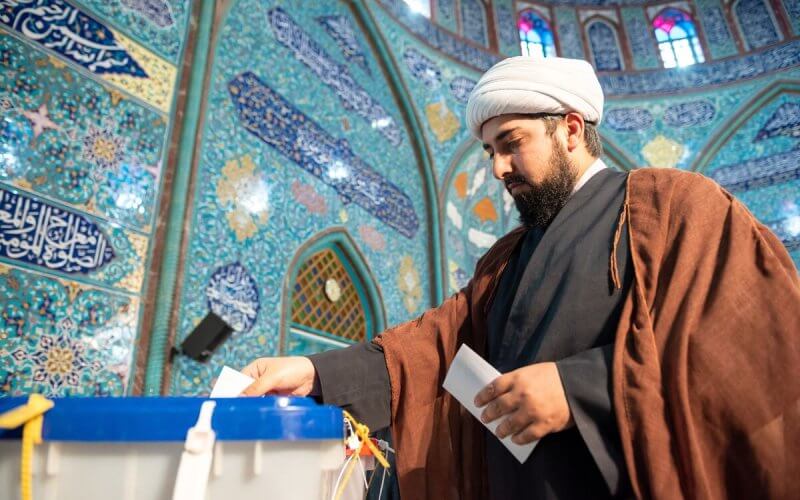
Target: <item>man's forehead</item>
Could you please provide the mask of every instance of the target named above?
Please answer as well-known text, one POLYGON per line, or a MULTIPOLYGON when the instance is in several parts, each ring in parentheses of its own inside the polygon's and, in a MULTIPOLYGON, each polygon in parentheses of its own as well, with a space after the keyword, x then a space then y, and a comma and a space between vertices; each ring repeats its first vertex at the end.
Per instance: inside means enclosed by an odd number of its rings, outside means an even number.
POLYGON ((481 130, 482 139, 485 147, 490 143, 495 141, 505 136, 518 129, 528 129, 536 126, 537 118, 527 115, 515 114, 513 115, 502 115, 488 120, 482 125, 481 130))

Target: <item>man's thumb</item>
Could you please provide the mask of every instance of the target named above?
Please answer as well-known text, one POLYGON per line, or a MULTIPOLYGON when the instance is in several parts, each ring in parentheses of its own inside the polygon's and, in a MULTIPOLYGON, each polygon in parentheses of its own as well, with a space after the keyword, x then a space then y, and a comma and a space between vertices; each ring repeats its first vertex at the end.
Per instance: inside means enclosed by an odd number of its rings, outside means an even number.
POLYGON ((270 373, 266 373, 258 378, 246 388, 242 393, 243 396, 260 396, 265 394, 271 390, 274 386, 275 382, 270 373))

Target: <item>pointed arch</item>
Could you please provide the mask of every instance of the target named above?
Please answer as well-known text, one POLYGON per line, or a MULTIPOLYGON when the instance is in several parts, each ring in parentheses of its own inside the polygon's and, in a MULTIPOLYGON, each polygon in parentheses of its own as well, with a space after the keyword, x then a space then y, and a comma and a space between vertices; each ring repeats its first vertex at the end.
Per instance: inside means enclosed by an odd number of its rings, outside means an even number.
POLYGON ((766 105, 785 93, 800 94, 800 81, 778 80, 756 95, 748 102, 741 107, 739 111, 735 112, 735 119, 723 124, 719 130, 714 134, 695 161, 690 166, 688 170, 703 173, 722 148, 736 133, 742 127, 759 111, 766 105))
MULTIPOLYGON (((293 334, 316 339, 316 342, 334 346, 347 345, 352 340, 368 340, 386 328, 386 315, 377 281, 370 269, 362 253, 346 229, 342 227, 335 227, 324 230, 305 242, 296 252, 288 268, 285 276, 282 294, 279 349, 281 354, 287 354, 289 341, 293 334), (297 323, 297 316, 293 314, 299 286, 298 275, 301 271, 309 271, 309 276, 314 269, 304 268, 304 264, 317 261, 320 257, 329 259, 333 265, 328 268, 333 273, 340 272, 339 277, 335 279, 339 284, 342 295, 346 297, 349 292, 351 305, 360 305, 363 316, 364 338, 347 338, 333 334, 323 328, 317 328, 313 322, 297 323)), ((328 277, 319 277, 314 274, 315 282, 308 285, 315 287, 320 283, 326 286, 328 277)), ((324 291, 317 290, 320 297, 324 291)), ((331 303, 337 302, 331 297, 331 303)))
POLYGON ((731 10, 737 28, 745 45, 745 50, 752 50, 779 42, 781 38, 781 31, 771 5, 763 0, 735 0, 731 5, 731 10))
POLYGON ((617 25, 608 19, 596 16, 589 19, 585 25, 586 37, 595 68, 599 71, 622 71, 625 69, 624 58, 622 54, 619 31, 617 25))

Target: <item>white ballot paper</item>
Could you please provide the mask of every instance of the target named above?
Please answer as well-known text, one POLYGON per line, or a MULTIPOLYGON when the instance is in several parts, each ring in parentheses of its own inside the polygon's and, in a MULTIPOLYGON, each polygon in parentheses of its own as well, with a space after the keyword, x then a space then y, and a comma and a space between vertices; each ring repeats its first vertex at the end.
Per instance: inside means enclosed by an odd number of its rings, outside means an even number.
MULTIPOLYGON (((474 399, 478 392, 500 375, 498 371, 466 345, 462 345, 454 358, 443 383, 443 387, 459 401, 473 416, 479 420, 483 407, 479 408, 475 406, 474 399)), ((535 447, 538 441, 523 445, 514 444, 509 436, 500 440, 521 464, 525 462, 535 447)), ((502 417, 484 425, 494 434, 497 426, 505 419, 502 417)))
POLYGON ((222 370, 219 375, 210 395, 211 398, 227 398, 240 396, 243 390, 249 386, 254 380, 254 379, 238 371, 227 366, 223 366, 222 370))

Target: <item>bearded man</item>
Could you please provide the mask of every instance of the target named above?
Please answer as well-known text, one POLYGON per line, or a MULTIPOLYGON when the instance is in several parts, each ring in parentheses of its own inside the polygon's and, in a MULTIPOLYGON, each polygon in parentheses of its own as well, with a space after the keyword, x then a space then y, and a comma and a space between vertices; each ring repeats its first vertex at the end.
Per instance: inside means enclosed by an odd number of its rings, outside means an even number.
POLYGON ((628 174, 605 168, 597 127, 602 117, 603 93, 592 67, 583 60, 517 57, 497 63, 476 84, 467 106, 467 124, 492 159, 494 173, 514 198, 523 225, 499 240, 479 262, 471 282, 461 291, 413 321, 392 328, 369 343, 307 357, 260 358, 244 370, 257 379, 245 394, 277 393, 319 396, 326 403, 342 405, 373 428, 392 427, 401 495, 405 498, 489 498, 493 499, 639 497, 676 498, 758 497, 785 498, 800 492, 798 474, 800 431, 800 350, 796 336, 800 318, 800 284, 794 265, 780 242, 728 193, 699 174, 659 169, 641 169, 628 174), (441 387, 448 367, 462 343, 482 355, 503 374, 476 395, 484 423, 500 419, 494 437, 441 387), (526 462, 519 464, 497 439, 510 435, 517 444, 540 441, 526 462))

